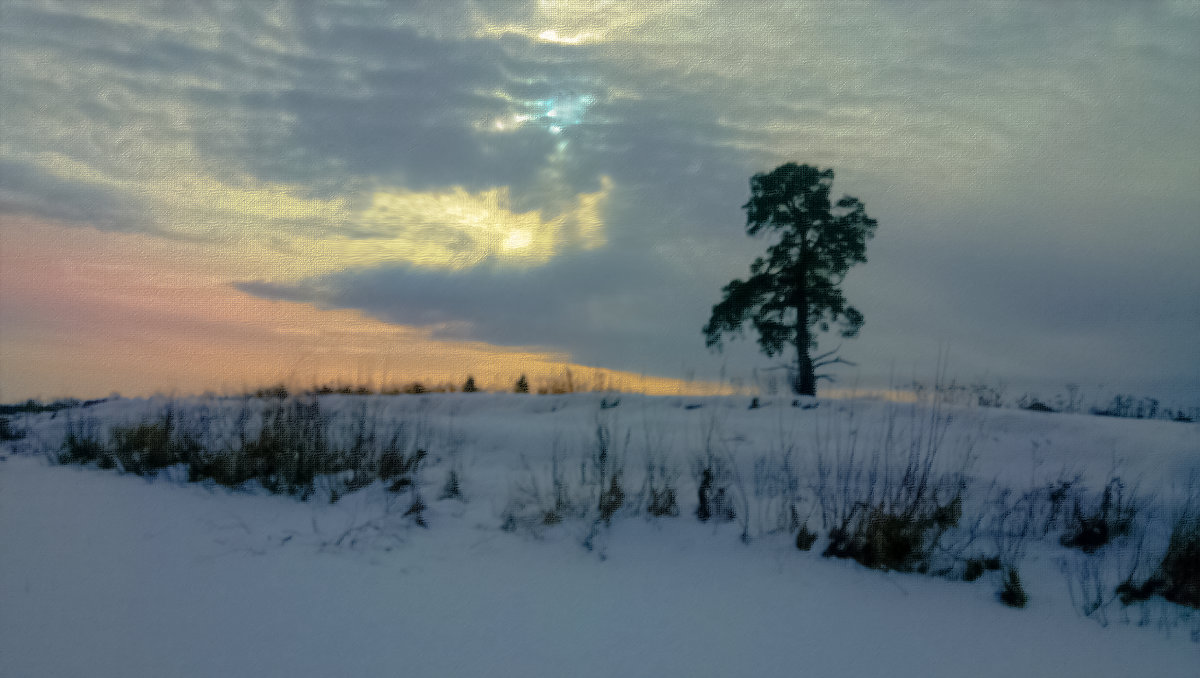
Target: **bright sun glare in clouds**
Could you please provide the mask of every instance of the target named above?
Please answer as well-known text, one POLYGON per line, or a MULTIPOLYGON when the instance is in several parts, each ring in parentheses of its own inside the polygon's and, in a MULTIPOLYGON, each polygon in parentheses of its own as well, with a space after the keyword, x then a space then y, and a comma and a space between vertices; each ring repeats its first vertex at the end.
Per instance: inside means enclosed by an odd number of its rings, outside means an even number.
POLYGON ((567 128, 582 124, 587 113, 596 101, 596 97, 587 93, 566 92, 549 98, 530 100, 519 100, 499 90, 489 94, 507 103, 510 108, 508 112, 483 123, 476 124, 475 128, 481 132, 510 133, 525 128, 527 124, 536 125, 554 135, 562 134, 567 128))
POLYGON ((509 251, 521 249, 530 246, 533 242, 533 235, 527 231, 522 230, 518 230, 510 233, 505 239, 502 245, 502 251, 509 251))
MULTIPOLYGON (((198 148, 186 141, 165 149, 150 143, 132 145, 128 168, 112 168, 99 161, 76 160, 61 154, 45 153, 34 160, 56 177, 81 181, 142 197, 162 230, 188 238, 236 240, 259 277, 295 278, 360 266, 402 262, 424 267, 458 269, 469 267, 493 257, 523 265, 540 265, 569 247, 589 249, 604 245, 603 207, 613 183, 604 176, 601 191, 571 196, 552 172, 538 189, 556 197, 558 208, 516 211, 507 185, 472 192, 460 186, 431 191, 415 191, 393 187, 377 188, 364 209, 354 210, 355 196, 310 197, 304 186, 255 180, 251 177, 219 177, 209 172, 198 148), (288 251, 273 251, 272 244, 288 233, 288 251)), ((506 133, 532 125, 554 136, 582 123, 596 99, 591 94, 568 91, 542 99, 522 100, 498 91, 488 93, 510 109, 489 124, 475 127, 480 133, 506 133)), ((565 139, 550 160, 562 161, 566 150, 565 139)))
MULTIPOLYGON (((424 267, 458 269, 472 266, 492 257, 521 265, 541 265, 566 248, 592 249, 604 245, 603 206, 612 191, 612 182, 604 176, 600 191, 563 197, 561 210, 516 211, 507 185, 473 192, 459 186, 433 191, 415 191, 392 187, 375 190, 366 208, 354 211, 349 195, 324 198, 307 197, 302 186, 254 181, 221 179, 206 172, 200 162, 191 162, 196 151, 188 147, 178 154, 149 160, 138 172, 124 176, 56 154, 43 154, 38 163, 57 177, 81 180, 142 196, 164 231, 190 239, 226 241, 232 239, 240 244, 233 257, 244 259, 243 274, 291 279, 359 266, 402 262, 424 267), (290 231, 289 246, 283 249, 271 244, 290 231)), ((550 134, 563 125, 578 124, 593 99, 588 95, 526 102, 530 112, 511 116, 513 126, 529 121, 548 126, 550 134)), ((551 177, 544 190, 561 196, 563 189, 551 177)), ((150 147, 134 152, 152 154, 150 147)))
POLYGON ((592 33, 582 32, 571 36, 559 35, 558 30, 550 29, 539 33, 538 38, 544 41, 549 42, 572 45, 576 45, 581 44, 595 37, 592 33))
POLYGON ((546 262, 565 248, 593 249, 604 244, 602 208, 612 189, 611 181, 603 179, 600 191, 577 195, 569 208, 557 214, 547 215, 539 210, 515 211, 508 186, 471 193, 460 186, 445 192, 417 192, 394 189, 375 193, 370 207, 363 211, 358 220, 365 237, 338 239, 334 249, 343 257, 353 259, 373 257, 378 261, 397 260, 432 268, 461 268, 475 265, 491 257, 532 265, 546 262))
MULTIPOLYGON (((50 311, 37 286, 3 287, 0 300, 34 319, 4 319, 0 367, 34 375, 30 357, 61 336, 73 341, 127 329, 77 309, 99 288, 143 314, 149 301, 180 309, 179 288, 234 295, 235 283, 265 283, 252 294, 317 304, 316 292, 348 292, 364 272, 384 280, 419 278, 440 291, 487 274, 527 285, 527 291, 486 305, 484 288, 438 298, 395 284, 339 297, 367 315, 424 323, 422 314, 397 311, 399 297, 470 329, 447 336, 547 345, 596 364, 663 370, 747 370, 760 359, 751 341, 717 359, 705 353, 695 327, 730 276, 743 274, 751 246, 737 232, 748 176, 789 159, 837 168, 841 190, 862 196, 883 225, 867 266, 847 281, 873 328, 853 344, 865 378, 886 380, 887 361, 927 352, 931 338, 967 348, 966 368, 1036 380, 1049 373, 1078 381, 1113 362, 1138 379, 1195 382, 1172 356, 1193 354, 1185 338, 1195 334, 1192 261, 1196 155, 1196 13, 1188 2, 1132 12, 1120 7, 989 2, 987 9, 881 3, 868 12, 829 3, 742 3, 612 0, 433 3, 279 3, 264 12, 245 2, 230 12, 209 3, 76 3, 2 0, 0 219, 17 215, 95 229, 106 240, 131 232, 171 249, 199 248, 203 266, 166 266, 156 288, 136 287, 74 262, 95 247, 91 240, 52 261, 94 278, 60 290, 77 298, 50 311), (484 309, 536 307, 546 330, 489 320, 484 309), (1064 309, 1088 319, 1084 336, 1065 330, 1064 309), (587 268, 623 272, 601 285, 585 285, 587 268), (1037 343, 1042 365, 1012 346, 1037 343), (586 332, 571 313, 597 322, 586 332)), ((237 292, 237 319, 190 318, 194 336, 224 336, 229 326, 261 324, 262 308, 237 292)), ((314 307, 279 325, 291 331, 346 318, 314 307)), ((170 314, 133 317, 128 332, 152 333, 170 314)), ((63 249, 63 229, 25 251, 63 249)), ((5 225, 0 255, 11 255, 18 228, 5 225)), ((66 344, 45 369, 67 373, 66 344)))

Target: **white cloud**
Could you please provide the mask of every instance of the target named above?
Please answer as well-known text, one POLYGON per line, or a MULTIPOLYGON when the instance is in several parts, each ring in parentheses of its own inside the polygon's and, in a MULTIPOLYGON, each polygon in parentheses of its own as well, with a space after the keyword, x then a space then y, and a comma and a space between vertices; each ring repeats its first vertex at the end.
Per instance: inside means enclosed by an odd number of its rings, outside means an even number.
MULTIPOLYGON (((1054 274, 1074 286, 1128 261, 1133 297, 1154 295, 1160 270, 1186 295, 1200 286, 1183 253, 1195 250, 1200 178, 1200 47, 1195 4, 1095 5, 1006 3, 845 5, 826 3, 626 2, 456 3, 277 4, 270 7, 232 2, 84 4, 8 1, 0 34, 3 44, 0 209, 220 243, 245 261, 242 278, 296 278, 388 262, 458 270, 500 260, 515 268, 543 266, 593 249, 611 262, 657 252, 656 265, 702 268, 705 290, 668 277, 671 296, 711 303, 723 278, 744 270, 747 247, 739 232, 747 176, 789 159, 838 169, 838 190, 862 197, 882 225, 864 278, 895 292, 897 317, 923 310, 903 293, 919 269, 941 289, 972 289, 929 254, 943 248, 994 253, 998 270, 1020 277, 1032 251, 1080 251, 1054 274)), ((993 334, 1030 319, 1018 309, 1005 317, 970 316, 993 334)), ((613 320, 646 332, 656 318, 613 320)), ((1089 312, 1105 315, 1103 304, 1085 299, 1089 312)))

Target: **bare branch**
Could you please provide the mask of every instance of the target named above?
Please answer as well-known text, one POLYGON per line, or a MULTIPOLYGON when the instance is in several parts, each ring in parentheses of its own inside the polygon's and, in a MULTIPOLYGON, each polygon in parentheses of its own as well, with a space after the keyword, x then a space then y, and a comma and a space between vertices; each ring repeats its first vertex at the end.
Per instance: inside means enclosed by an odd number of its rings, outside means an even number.
POLYGON ((840 350, 841 344, 840 342, 837 347, 830 351, 811 357, 814 363, 825 359, 830 357, 837 353, 840 350))
POLYGON ((840 357, 821 361, 814 361, 813 364, 814 369, 834 364, 842 364, 850 366, 857 366, 857 364, 850 361, 845 360, 840 357))

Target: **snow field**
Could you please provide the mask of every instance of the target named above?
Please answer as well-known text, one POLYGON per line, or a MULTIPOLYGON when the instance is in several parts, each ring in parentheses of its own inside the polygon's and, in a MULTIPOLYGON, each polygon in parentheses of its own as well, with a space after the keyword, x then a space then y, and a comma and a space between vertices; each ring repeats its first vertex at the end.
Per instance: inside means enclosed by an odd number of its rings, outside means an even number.
MULTIPOLYGON (((36 451, 56 446, 67 426, 65 413, 25 417, 26 439, 9 444, 0 477, 0 676, 608 675, 1095 676, 1194 676, 1200 652, 1188 636, 1195 619, 1165 603, 1153 608, 1147 628, 1117 623, 1104 627, 1078 613, 1059 565, 1078 555, 1049 540, 1030 547, 1019 567, 1031 605, 1018 611, 996 603, 994 572, 974 583, 866 569, 855 563, 795 550, 789 534, 768 532, 772 516, 751 504, 751 543, 743 543, 741 524, 700 524, 695 518, 695 484, 687 465, 713 428, 749 490, 754 458, 794 443, 798 463, 814 453, 816 430, 844 442, 857 430, 861 446, 881 435, 891 404, 865 401, 823 401, 808 411, 777 402, 751 412, 743 399, 622 398, 620 407, 600 411, 599 395, 531 396, 463 395, 321 399, 322 410, 335 420, 365 404, 380 422, 392 417, 422 431, 431 449, 423 478, 428 531, 401 516, 407 505, 377 483, 331 504, 320 493, 310 501, 181 481, 187 475, 174 468, 152 480, 89 468, 54 466, 36 451), (651 520, 625 511, 599 532, 592 552, 580 546, 593 527, 584 518, 532 531, 503 532, 500 521, 515 489, 531 474, 545 479, 555 449, 575 474, 595 439, 597 417, 612 429, 627 463, 627 492, 636 493, 646 440, 661 448, 679 465, 680 517, 651 520), (436 499, 453 450, 460 457, 466 502, 436 499)), ((1101 488, 1114 464, 1167 507, 1198 463, 1195 425, 1004 411, 953 410, 956 425, 945 440, 971 442, 972 475, 1024 487, 1070 471, 1101 488)), ((151 400, 105 402, 86 411, 104 426, 153 417, 167 403, 151 400)), ((227 421, 241 401, 205 402, 214 421, 227 421)), ((953 468, 959 450, 946 447, 943 460, 953 468)), ((181 412, 201 403, 180 400, 181 412)))

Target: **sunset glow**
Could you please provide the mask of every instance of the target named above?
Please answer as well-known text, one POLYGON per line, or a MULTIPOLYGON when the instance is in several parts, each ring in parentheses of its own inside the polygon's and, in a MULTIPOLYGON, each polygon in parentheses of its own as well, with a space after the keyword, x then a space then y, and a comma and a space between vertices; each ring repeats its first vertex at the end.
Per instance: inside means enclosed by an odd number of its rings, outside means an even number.
MULTIPOLYGON (((586 1, 387 3, 66 3, 49 0, 0 0, 0 322, 0 399, 243 389, 270 383, 433 381, 460 384, 470 373, 490 388, 505 389, 522 371, 545 381, 569 368, 584 381, 648 391, 769 390, 788 357, 763 357, 751 335, 710 352, 700 331, 723 287, 745 271, 766 243, 744 237, 748 178, 790 161, 836 170, 836 192, 858 197, 880 225, 865 264, 846 275, 845 294, 867 318, 862 333, 844 345, 831 389, 881 392, 931 376, 945 346, 953 378, 1027 391, 1127 391, 1193 399, 1200 389, 1193 337, 1200 333, 1199 229, 1200 79, 1199 15, 1189 2, 1146 7, 993 2, 979 5, 780 3, 586 1)), ((837 336, 820 334, 817 352, 838 348, 837 336)))
POLYGON ((309 304, 264 300, 229 288, 227 279, 211 265, 217 255, 204 245, 181 245, 139 235, 118 235, 27 220, 7 220, 4 224, 11 234, 0 257, 0 320, 3 324, 4 399, 19 395, 101 397, 115 390, 127 395, 210 392, 235 394, 280 382, 298 391, 324 385, 369 387, 380 391, 421 381, 429 387, 460 386, 467 375, 474 375, 481 388, 509 390, 518 375, 527 374, 534 389, 561 382, 569 372, 579 389, 614 388, 659 393, 726 393, 729 387, 603 370, 573 364, 563 354, 495 348, 478 342, 451 342, 432 339, 429 331, 383 323, 356 311, 319 309, 309 304))

